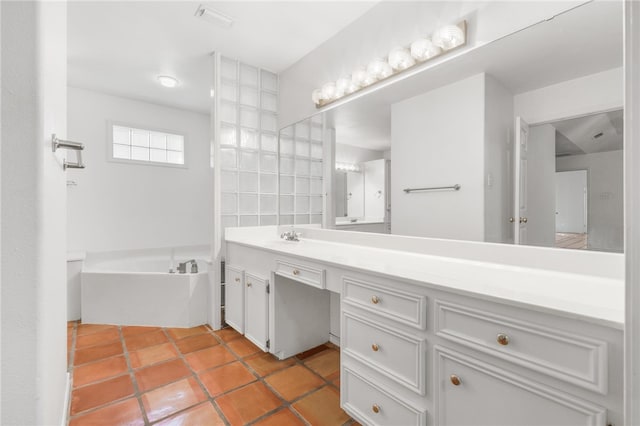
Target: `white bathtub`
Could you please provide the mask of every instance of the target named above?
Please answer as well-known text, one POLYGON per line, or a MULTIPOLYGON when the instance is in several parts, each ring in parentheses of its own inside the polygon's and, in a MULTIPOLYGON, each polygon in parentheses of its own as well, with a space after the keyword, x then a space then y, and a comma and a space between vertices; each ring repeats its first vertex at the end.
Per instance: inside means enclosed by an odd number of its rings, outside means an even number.
POLYGON ((175 264, 194 258, 197 262, 199 272, 192 274, 188 265, 186 274, 168 273, 171 264, 169 252, 164 250, 116 252, 97 254, 88 254, 81 276, 81 315, 83 323, 175 327, 193 327, 207 322, 208 293, 210 262, 192 252, 185 252, 175 256, 175 264))

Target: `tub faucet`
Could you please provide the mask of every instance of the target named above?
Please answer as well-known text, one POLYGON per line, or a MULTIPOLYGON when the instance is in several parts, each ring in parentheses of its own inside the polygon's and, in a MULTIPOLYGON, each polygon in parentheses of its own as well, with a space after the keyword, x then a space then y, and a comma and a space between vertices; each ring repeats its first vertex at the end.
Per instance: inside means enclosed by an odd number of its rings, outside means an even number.
POLYGON ((280 237, 286 241, 299 241, 299 238, 302 234, 298 232, 295 232, 293 228, 291 230, 287 232, 283 232, 280 237))
POLYGON ((179 263, 177 268, 177 272, 181 274, 185 274, 186 272, 186 268, 187 264, 191 263, 192 264, 191 269, 191 273, 197 273, 197 265, 196 260, 192 259, 185 262, 179 263))

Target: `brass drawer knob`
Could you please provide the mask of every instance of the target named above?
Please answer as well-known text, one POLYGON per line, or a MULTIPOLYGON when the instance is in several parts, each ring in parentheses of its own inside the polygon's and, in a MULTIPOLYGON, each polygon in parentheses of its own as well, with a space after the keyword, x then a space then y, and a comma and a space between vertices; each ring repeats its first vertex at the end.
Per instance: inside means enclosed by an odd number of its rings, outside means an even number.
POLYGON ((251 282, 247 282, 247 287, 251 287, 252 285, 252 283, 251 282))
POLYGON ((377 414, 378 413, 380 412, 380 408, 379 405, 375 404, 373 404, 372 409, 373 412, 377 414))
POLYGON ((503 333, 501 333, 497 335, 497 342, 501 345, 505 346, 509 344, 510 340, 509 336, 503 333))
POLYGON ((238 277, 236 277, 235 280, 235 282, 240 282, 240 278, 238 277))
POLYGON ((297 269, 295 269, 292 271, 293 275, 297 275, 296 276, 300 274, 300 271, 297 269))
POLYGON ((461 379, 456 375, 454 374, 450 376, 450 380, 453 385, 458 386, 461 384, 461 379))
POLYGON ((378 344, 375 343, 371 345, 372 350, 375 352, 379 351, 380 348, 378 344))
POLYGON ((373 297, 372 295, 371 302, 374 304, 378 304, 380 302, 380 298, 379 297, 374 295, 373 297))

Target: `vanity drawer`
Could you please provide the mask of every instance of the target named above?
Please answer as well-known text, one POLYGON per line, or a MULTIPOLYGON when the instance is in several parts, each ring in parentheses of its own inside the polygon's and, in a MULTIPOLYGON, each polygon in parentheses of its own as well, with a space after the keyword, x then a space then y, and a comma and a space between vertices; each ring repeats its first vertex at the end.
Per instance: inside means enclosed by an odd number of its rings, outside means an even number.
POLYGON ((361 422, 368 425, 387 425, 391 426, 406 425, 426 425, 426 414, 424 410, 419 410, 409 405, 353 371, 347 367, 343 367, 341 394, 342 406, 347 412, 355 417, 361 422))
POLYGON ((477 310, 448 302, 436 301, 437 316, 436 334, 443 338, 492 355, 550 376, 603 394, 607 394, 607 343, 577 334, 545 327, 503 316, 477 310))
POLYGON ((413 392, 425 395, 426 367, 426 345, 425 340, 372 322, 364 318, 348 313, 343 313, 342 343, 344 354, 348 355, 405 387, 413 392))
POLYGON ((322 289, 326 289, 325 276, 325 270, 321 268, 305 265, 288 261, 276 260, 276 274, 280 275, 299 282, 322 289))
POLYGON ((573 395, 528 379, 515 373, 444 347, 435 346, 437 389, 435 396, 435 424, 442 426, 481 425, 504 426, 557 425, 606 426, 606 408, 581 399, 573 395))
POLYGON ((345 277, 343 283, 342 300, 347 303, 364 309, 377 314, 420 329, 426 329, 426 297, 418 294, 387 288, 361 280, 345 277))

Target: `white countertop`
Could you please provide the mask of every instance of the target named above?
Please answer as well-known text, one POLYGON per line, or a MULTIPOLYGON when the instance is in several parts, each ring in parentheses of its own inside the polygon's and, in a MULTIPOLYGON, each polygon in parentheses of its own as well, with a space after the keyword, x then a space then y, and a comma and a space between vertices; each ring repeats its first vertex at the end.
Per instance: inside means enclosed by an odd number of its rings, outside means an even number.
POLYGON ((343 267, 384 274, 417 282, 429 286, 496 298, 526 305, 534 309, 559 311, 568 316, 581 318, 591 322, 622 329, 624 325, 624 280, 613 274, 611 278, 571 272, 565 272, 491 262, 432 255, 399 250, 395 250, 303 237, 298 243, 281 240, 273 229, 269 232, 255 228, 227 229, 225 241, 343 267))

